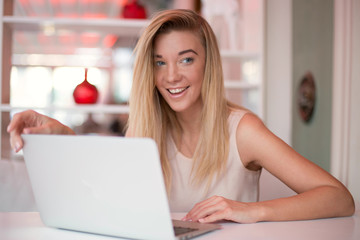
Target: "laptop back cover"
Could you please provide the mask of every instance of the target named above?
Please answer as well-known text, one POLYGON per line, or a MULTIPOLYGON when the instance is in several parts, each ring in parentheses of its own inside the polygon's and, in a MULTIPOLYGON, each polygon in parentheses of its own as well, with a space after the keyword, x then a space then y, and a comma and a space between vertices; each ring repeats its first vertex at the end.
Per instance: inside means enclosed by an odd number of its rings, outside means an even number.
POLYGON ((142 138, 130 138, 95 136, 36 135, 23 135, 24 143, 24 156, 38 209, 44 223, 49 226, 108 235, 135 238, 158 239, 172 239, 174 236, 157 147, 153 140, 142 138))

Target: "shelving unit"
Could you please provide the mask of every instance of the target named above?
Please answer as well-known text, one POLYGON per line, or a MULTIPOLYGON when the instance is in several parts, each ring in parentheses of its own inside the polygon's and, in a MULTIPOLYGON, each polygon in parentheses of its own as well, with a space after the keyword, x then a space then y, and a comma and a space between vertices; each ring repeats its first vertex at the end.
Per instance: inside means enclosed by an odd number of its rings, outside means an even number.
MULTIPOLYGON (((0 61, 1 86, 0 97, 2 100, 0 106, 0 122, 1 126, 0 133, 2 137, 0 141, 4 141, 4 134, 9 116, 9 112, 13 110, 26 110, 30 107, 18 106, 11 106, 9 103, 10 76, 10 72, 12 65, 10 61, 12 54, 12 34, 19 31, 30 32, 63 31, 86 32, 94 32, 104 34, 112 34, 125 37, 138 37, 144 28, 149 24, 149 20, 108 19, 53 18, 13 16, 12 1, 6 0, 0 0, 0 45, 1 47, 0 52, 2 57, 0 61)), ((73 112, 90 113, 104 113, 119 114, 128 113, 129 109, 128 106, 106 105, 99 104, 92 105, 61 107, 57 106, 41 107, 35 107, 30 109, 52 111, 58 110, 71 113, 73 112)), ((259 109, 260 118, 263 114, 263 85, 262 72, 260 68, 259 80, 250 83, 237 79, 225 79, 225 88, 232 90, 241 90, 245 91, 252 90, 256 90, 260 92, 259 109)), ((221 52, 222 58, 227 61, 238 62, 252 60, 259 62, 262 69, 262 52, 237 51, 223 50, 221 52)), ((1 151, 4 147, 3 145, 0 150, 1 157, 1 151)))
MULTIPOLYGON (((132 37, 139 36, 144 28, 149 24, 149 20, 135 20, 113 19, 60 19, 50 18, 28 17, 4 16, 2 19, 2 23, 5 27, 9 27, 12 32, 17 31, 24 31, 31 32, 46 31, 46 28, 52 28, 56 31, 66 30, 67 31, 80 31, 84 32, 89 31, 119 35, 132 37)), ((77 109, 82 112, 96 112, 113 113, 128 113, 128 108, 120 106, 121 107, 103 105, 99 105, 95 107, 91 106, 58 107, 36 108, 37 109, 70 111, 77 109)), ((255 52, 248 52, 224 50, 220 52, 223 59, 238 60, 259 59, 260 54, 255 52)), ((233 79, 235 80, 225 80, 225 87, 229 89, 240 89, 247 90, 260 88, 260 84, 255 84, 233 79)), ((17 106, 12 106, 8 104, 0 104, 0 110, 4 112, 14 109, 20 110, 23 109, 28 109, 27 107, 17 106)))
POLYGON ((49 111, 56 111, 54 110, 75 113, 73 112, 80 113, 101 113, 122 114, 126 113, 125 114, 129 112, 129 107, 126 105, 107 105, 103 104, 89 105, 86 104, 66 107, 59 106, 45 107, 28 107, 16 106, 12 106, 8 104, 1 104, 0 108, 2 112, 9 112, 13 110, 20 111, 32 109, 34 110, 49 111))
POLYGON ((52 28, 57 31, 66 30, 64 31, 87 32, 110 33, 112 34, 126 36, 138 36, 145 27, 149 24, 149 20, 116 19, 81 19, 51 18, 29 17, 3 16, 2 23, 11 28, 12 31, 46 31, 47 28, 52 28))

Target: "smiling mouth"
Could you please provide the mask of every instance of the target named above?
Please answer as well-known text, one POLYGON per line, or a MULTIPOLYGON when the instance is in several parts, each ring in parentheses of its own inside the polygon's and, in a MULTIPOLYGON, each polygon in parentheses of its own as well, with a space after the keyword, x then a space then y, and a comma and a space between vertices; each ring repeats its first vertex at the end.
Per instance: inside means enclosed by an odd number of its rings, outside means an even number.
POLYGON ((181 88, 167 89, 169 93, 170 92, 172 94, 178 94, 183 92, 190 87, 188 85, 187 87, 181 88))

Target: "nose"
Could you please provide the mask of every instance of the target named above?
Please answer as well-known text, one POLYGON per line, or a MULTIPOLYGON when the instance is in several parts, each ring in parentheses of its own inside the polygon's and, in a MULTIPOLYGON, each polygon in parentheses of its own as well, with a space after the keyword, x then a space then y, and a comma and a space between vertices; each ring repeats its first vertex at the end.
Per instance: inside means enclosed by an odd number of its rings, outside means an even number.
POLYGON ((167 81, 170 82, 175 82, 180 80, 180 75, 178 67, 177 68, 176 64, 170 64, 168 65, 167 74, 167 81))

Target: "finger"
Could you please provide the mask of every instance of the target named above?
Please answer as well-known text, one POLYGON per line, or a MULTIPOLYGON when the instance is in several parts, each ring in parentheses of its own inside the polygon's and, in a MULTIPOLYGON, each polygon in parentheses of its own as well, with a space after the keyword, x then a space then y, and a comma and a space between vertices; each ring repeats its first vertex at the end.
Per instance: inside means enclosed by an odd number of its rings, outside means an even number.
POLYGON ((10 143, 11 147, 15 152, 19 152, 22 149, 23 145, 23 141, 19 132, 15 130, 14 130, 10 132, 10 143))
POLYGON ((215 204, 211 206, 208 206, 202 209, 203 210, 196 215, 192 217, 192 221, 198 221, 216 213, 223 210, 224 209, 223 204, 219 203, 215 204))
POLYGON ((23 142, 20 135, 24 126, 24 124, 22 120, 21 122, 21 117, 19 114, 15 114, 13 118, 9 124, 7 128, 7 131, 10 135, 10 144, 12 149, 16 152, 20 151, 23 145, 23 142))
POLYGON ((16 153, 20 151, 23 148, 24 144, 23 139, 22 141, 21 135, 22 133, 27 134, 45 134, 49 133, 49 130, 45 127, 33 127, 29 128, 24 128, 22 132, 19 132, 21 131, 15 129, 10 132, 10 143, 11 147, 16 153))
POLYGON ((195 205, 189 212, 187 215, 188 218, 193 220, 194 217, 198 215, 199 215, 200 212, 204 210, 203 209, 216 204, 221 200, 221 197, 217 196, 214 196, 196 204, 195 205))
POLYGON ((220 211, 217 211, 212 214, 198 220, 201 223, 209 223, 218 221, 223 220, 229 220, 229 208, 227 208, 220 211))
POLYGON ((35 124, 34 121, 36 121, 36 112, 29 110, 19 113, 17 113, 14 115, 7 128, 7 132, 9 133, 14 132, 15 135, 20 135, 23 131, 23 129, 27 126, 31 126, 35 124), (33 116, 34 114, 35 116, 35 117, 33 116))
POLYGON ((185 216, 182 220, 185 221, 191 220, 192 216, 193 216, 202 208, 206 205, 212 202, 213 200, 214 202, 214 197, 210 197, 212 198, 209 198, 205 200, 194 205, 194 206, 185 216))
POLYGON ((213 213, 213 212, 218 210, 222 208, 222 206, 221 202, 225 201, 223 197, 215 196, 214 196, 195 205, 195 206, 187 215, 187 220, 196 221, 200 218, 202 218, 209 214, 213 213))
MULTIPOLYGON (((10 122, 7 128, 7 132, 9 133, 17 129, 22 129, 24 125, 23 121, 21 121, 21 116, 19 114, 15 114, 13 118, 10 122)), ((18 130, 18 132, 22 132, 20 131, 18 130)))
POLYGON ((28 110, 20 113, 16 113, 13 117, 7 128, 7 132, 9 132, 10 136, 10 142, 12 149, 16 152, 20 151, 22 149, 23 145, 23 141, 21 137, 22 132, 23 133, 28 133, 32 131, 25 132, 27 131, 24 132, 24 128, 27 126, 35 126, 38 124, 37 122, 41 116, 41 115, 32 110, 28 110))
POLYGON ((51 129, 46 125, 41 125, 43 126, 33 127, 24 128, 23 133, 26 134, 49 134, 51 133, 51 129))
POLYGON ((21 132, 20 128, 12 129, 10 133, 10 143, 11 147, 15 152, 19 152, 23 147, 24 144, 22 138, 21 139, 21 134, 27 134, 46 133, 46 129, 42 129, 41 127, 35 127, 31 128, 24 128, 21 132))
POLYGON ((7 132, 10 133, 14 128, 14 123, 12 120, 7 127, 7 132))

